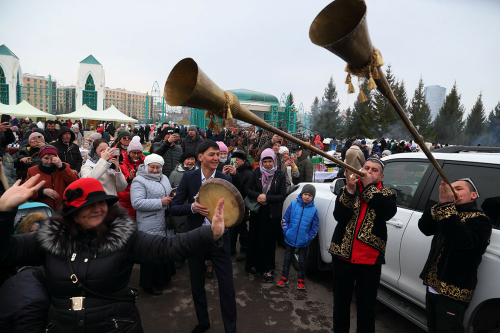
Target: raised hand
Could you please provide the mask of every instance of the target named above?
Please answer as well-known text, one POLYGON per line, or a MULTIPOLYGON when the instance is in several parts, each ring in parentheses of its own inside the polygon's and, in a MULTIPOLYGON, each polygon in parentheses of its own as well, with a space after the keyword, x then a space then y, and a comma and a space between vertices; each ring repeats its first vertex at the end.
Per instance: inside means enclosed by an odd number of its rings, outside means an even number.
POLYGON ((215 209, 214 215, 211 222, 211 228, 213 233, 214 241, 217 241, 223 234, 225 229, 224 218, 224 198, 221 198, 218 203, 215 209))
POLYGON ((32 177, 28 180, 22 185, 20 185, 21 181, 20 179, 0 197, 0 211, 9 211, 13 209, 26 202, 31 198, 33 194, 41 188, 45 183, 45 181, 42 181, 37 184, 37 182, 40 177, 39 174, 32 177))
POLYGON ((350 173, 348 169, 345 169, 345 173, 347 190, 350 194, 354 194, 356 190, 356 187, 357 177, 354 176, 356 175, 355 173, 353 177, 351 173, 350 173))

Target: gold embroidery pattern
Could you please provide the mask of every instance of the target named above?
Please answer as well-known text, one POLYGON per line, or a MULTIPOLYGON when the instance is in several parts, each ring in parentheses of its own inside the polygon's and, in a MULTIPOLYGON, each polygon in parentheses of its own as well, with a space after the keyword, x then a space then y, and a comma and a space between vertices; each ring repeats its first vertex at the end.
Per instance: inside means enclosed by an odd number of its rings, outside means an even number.
POLYGON ((359 230, 357 238, 361 241, 367 244, 384 253, 386 248, 386 242, 372 233, 373 228, 376 215, 374 209, 369 208, 366 213, 364 220, 359 230))
POLYGON ((454 204, 455 203, 447 203, 449 204, 440 205, 436 205, 431 208, 431 214, 434 220, 439 221, 449 218, 453 215, 459 214, 458 213, 454 204))
POLYGON ((470 302, 472 299, 475 290, 471 290, 454 286, 438 280, 437 275, 437 265, 441 257, 443 250, 441 248, 441 252, 435 262, 433 262, 425 279, 424 284, 429 286, 438 292, 442 295, 461 301, 466 302, 470 302))
POLYGON ((361 195, 362 195, 365 201, 368 202, 373 198, 374 194, 379 193, 380 193, 376 186, 372 185, 371 185, 363 191, 361 195))
POLYGON ((467 220, 481 216, 487 217, 484 213, 478 212, 461 212, 463 213, 459 213, 460 218, 462 223, 468 222, 467 221, 467 220))
POLYGON ((393 196, 394 194, 389 188, 385 187, 383 187, 381 191, 384 196, 387 197, 393 196))
POLYGON ((352 208, 354 200, 348 197, 345 193, 347 191, 347 187, 345 185, 342 189, 342 194, 339 199, 339 200, 342 204, 348 208, 352 208))
POLYGON ((330 247, 329 252, 346 259, 350 258, 352 250, 354 237, 355 232, 358 218, 360 213, 361 201, 359 196, 356 196, 353 201, 354 201, 354 211, 350 221, 348 223, 342 241, 340 245, 332 242, 330 247))

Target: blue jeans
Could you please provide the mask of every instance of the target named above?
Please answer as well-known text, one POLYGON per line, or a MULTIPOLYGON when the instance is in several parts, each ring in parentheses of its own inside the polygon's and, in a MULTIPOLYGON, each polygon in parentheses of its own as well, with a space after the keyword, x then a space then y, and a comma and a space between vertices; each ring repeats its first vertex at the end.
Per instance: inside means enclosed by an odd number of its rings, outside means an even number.
MULTIPOLYGON (((307 265, 308 247, 298 248, 298 258, 299 264, 298 279, 304 279, 305 277, 307 265)), ((283 267, 282 273, 282 277, 288 278, 290 269, 290 265, 291 263, 295 248, 287 244, 286 245, 286 249, 283 267)))

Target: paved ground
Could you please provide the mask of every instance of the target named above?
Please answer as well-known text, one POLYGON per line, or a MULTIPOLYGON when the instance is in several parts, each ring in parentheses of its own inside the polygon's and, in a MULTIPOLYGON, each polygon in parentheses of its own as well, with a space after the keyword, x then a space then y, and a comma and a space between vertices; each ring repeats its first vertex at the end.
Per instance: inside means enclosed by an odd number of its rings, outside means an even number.
MULTIPOLYGON (((330 272, 324 272, 314 277, 306 278, 306 291, 297 290, 295 283, 297 273, 292 266, 290 276, 291 283, 284 289, 278 288, 274 284, 264 283, 262 276, 247 276, 244 270, 244 263, 236 261, 233 256, 233 268, 238 316, 238 332, 332 332, 333 297, 332 288, 332 278, 330 272)), ((137 303, 140 310, 144 329, 146 333, 166 332, 190 332, 197 323, 190 290, 188 268, 186 266, 177 272, 168 286, 164 288, 163 296, 152 296, 142 291, 137 303)), ((401 332, 410 333, 423 333, 424 331, 382 304, 378 303, 376 310, 377 317, 376 332, 391 333, 401 332)), ((223 332, 223 326, 220 312, 217 281, 215 276, 213 280, 207 280, 206 286, 211 324, 211 329, 207 332, 223 332)), ((284 249, 278 248, 276 258, 280 266, 276 271, 276 275, 280 277, 284 253, 284 249)), ((356 312, 354 300, 351 309, 351 332, 355 332, 356 312)), ((131 284, 138 287, 139 271, 139 266, 135 266, 131 284)))

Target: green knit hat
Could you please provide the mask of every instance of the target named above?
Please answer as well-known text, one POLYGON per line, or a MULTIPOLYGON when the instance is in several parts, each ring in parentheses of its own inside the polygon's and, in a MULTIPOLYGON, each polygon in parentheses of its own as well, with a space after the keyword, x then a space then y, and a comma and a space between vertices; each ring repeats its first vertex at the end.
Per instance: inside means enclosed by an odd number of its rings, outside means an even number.
POLYGON ((115 138, 115 142, 116 142, 120 141, 121 138, 125 136, 127 136, 131 137, 131 136, 130 132, 124 129, 118 131, 118 135, 116 139, 115 138))

